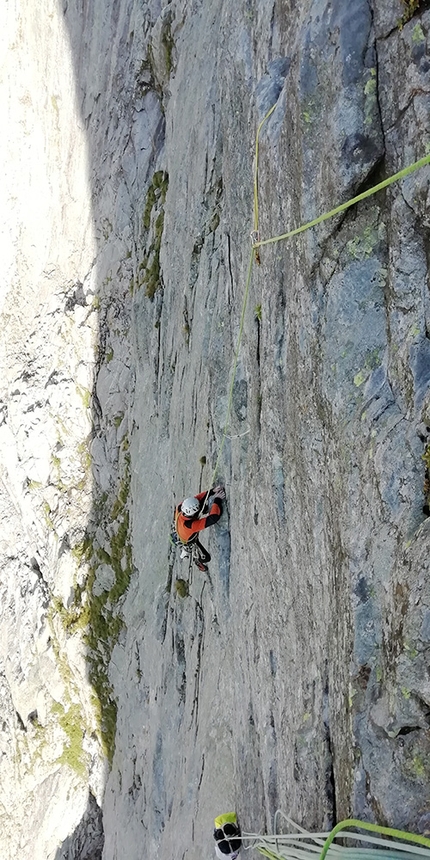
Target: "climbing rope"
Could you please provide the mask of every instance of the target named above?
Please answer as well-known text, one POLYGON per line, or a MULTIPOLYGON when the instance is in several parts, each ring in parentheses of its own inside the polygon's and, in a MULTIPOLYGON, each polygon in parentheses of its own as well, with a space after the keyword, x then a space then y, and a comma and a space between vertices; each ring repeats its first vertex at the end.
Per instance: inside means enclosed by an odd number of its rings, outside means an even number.
POLYGON ((396 860, 430 860, 430 839, 420 834, 416 834, 355 819, 348 819, 340 822, 329 832, 310 832, 297 824, 281 811, 277 810, 274 817, 274 833, 270 835, 242 833, 243 850, 256 849, 264 856, 272 860, 341 860, 396 860), (277 823, 280 816, 288 825, 287 832, 279 832, 277 823), (334 840, 340 835, 342 838, 342 845, 336 844, 334 840), (369 835, 365 832, 355 832, 356 830, 369 832, 377 835, 369 835), (349 846, 346 840, 352 840, 354 844, 349 846))
POLYGON ((253 185, 254 191, 254 206, 253 233, 258 234, 259 229, 259 217, 258 194, 258 171, 259 149, 259 141, 261 130, 275 109, 276 102, 270 109, 258 126, 256 136, 254 162, 254 181, 253 185))
MULTIPOLYGON (((256 132, 253 181, 253 229, 251 234, 252 250, 249 260, 238 335, 236 345, 228 397, 226 416, 217 458, 210 483, 210 487, 214 485, 225 441, 230 420, 234 386, 239 354, 243 333, 245 316, 248 300, 252 274, 253 261, 260 263, 259 249, 264 246, 286 240, 304 232, 335 216, 367 198, 410 175, 430 163, 430 153, 363 192, 312 220, 283 234, 261 240, 259 232, 258 172, 260 134, 264 125, 276 108, 276 102, 269 110, 259 124, 256 132)), ((206 503, 209 494, 209 490, 205 500, 206 503)))
MULTIPOLYGON (((356 819, 347 819, 338 823, 331 832, 326 841, 320 856, 320 860, 325 860, 328 851, 333 841, 341 831, 351 827, 367 830, 371 832, 391 837, 395 839, 404 840, 423 846, 428 850, 430 849, 430 839, 421 835, 399 830, 393 828, 380 826, 376 824, 364 822, 356 819)), ((400 846, 396 843, 395 848, 406 848, 406 846, 400 846)), ((356 838, 358 834, 347 834, 356 838)), ((389 847, 394 848, 392 842, 389 847)))
MULTIPOLYGON (((228 396, 226 416, 216 462, 214 467, 210 484, 210 489, 214 484, 225 441, 227 437, 227 431, 230 419, 233 396, 234 385, 238 361, 241 342, 244 328, 245 314, 247 306, 254 258, 254 252, 252 249, 249 261, 240 321, 239 330, 234 357, 228 396)), ((209 489, 204 500, 203 508, 207 501, 209 494, 209 489)))
POLYGON ((359 202, 373 195, 387 187, 411 174, 417 170, 430 163, 430 152, 429 154, 406 167, 374 186, 342 204, 310 221, 299 227, 280 235, 263 240, 257 240, 252 247, 255 249, 284 240, 291 238, 310 229, 344 211, 359 202))
MULTIPOLYGON (((254 177, 253 181, 254 195, 253 224, 253 229, 251 236, 253 243, 250 257, 248 267, 238 335, 234 357, 231 379, 229 390, 225 423, 223 428, 221 441, 215 466, 213 470, 210 487, 214 484, 229 425, 233 395, 234 386, 239 354, 243 333, 245 316, 248 300, 252 274, 252 270, 254 259, 259 263, 259 257, 255 250, 259 235, 258 178, 259 141, 261 130, 263 126, 275 109, 276 102, 269 110, 258 126, 256 134, 254 161, 254 177)), ((206 502, 209 494, 209 490, 204 501, 206 502)))

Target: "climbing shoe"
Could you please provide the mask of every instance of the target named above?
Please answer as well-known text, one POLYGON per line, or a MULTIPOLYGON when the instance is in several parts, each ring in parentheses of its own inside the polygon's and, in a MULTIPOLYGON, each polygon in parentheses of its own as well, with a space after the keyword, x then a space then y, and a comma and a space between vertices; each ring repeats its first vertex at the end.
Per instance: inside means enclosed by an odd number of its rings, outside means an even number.
POLYGON ((209 570, 208 566, 201 561, 199 560, 197 560, 195 561, 196 565, 200 571, 206 572, 209 570))

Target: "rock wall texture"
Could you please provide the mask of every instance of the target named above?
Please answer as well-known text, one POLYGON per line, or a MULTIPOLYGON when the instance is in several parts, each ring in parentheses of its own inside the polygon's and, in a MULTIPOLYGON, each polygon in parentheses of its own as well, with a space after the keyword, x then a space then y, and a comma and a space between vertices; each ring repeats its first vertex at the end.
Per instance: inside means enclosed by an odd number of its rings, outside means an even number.
POLYGON ((429 583, 430 439, 429 167, 292 240, 265 247, 253 272, 225 442, 223 435, 250 254, 255 133, 268 108, 277 105, 262 131, 258 169, 261 238, 278 235, 332 208, 426 154, 430 137, 430 13, 425 2, 357 0, 352 4, 317 0, 147 0, 64 0, 49 10, 17 0, 1 10, 3 138, 1 326, 0 510, 0 671, 1 699, 0 818, 4 856, 38 860, 160 857, 194 860, 211 851, 213 816, 234 807, 245 831, 269 831, 278 806, 307 828, 321 828, 350 815, 426 833, 430 822, 430 587, 429 583), (206 535, 213 562, 207 576, 180 560, 168 541, 174 503, 209 484, 223 443, 216 479, 226 484, 227 501, 221 522, 206 535))

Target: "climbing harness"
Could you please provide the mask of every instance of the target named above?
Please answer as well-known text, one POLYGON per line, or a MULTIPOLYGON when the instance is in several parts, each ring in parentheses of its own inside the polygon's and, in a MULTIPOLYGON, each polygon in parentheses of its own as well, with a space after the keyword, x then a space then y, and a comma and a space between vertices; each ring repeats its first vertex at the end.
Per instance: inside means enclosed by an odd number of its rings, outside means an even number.
POLYGON ((181 547, 180 559, 188 558, 190 562, 194 562, 199 568, 199 564, 203 564, 207 563, 205 558, 201 553, 197 539, 197 535, 193 536, 186 544, 179 537, 175 529, 170 532, 170 543, 176 548, 181 547))
POLYGON ((187 545, 184 544, 181 551, 181 558, 188 558, 192 562, 194 562, 199 569, 202 569, 201 565, 207 565, 207 561, 201 552, 197 539, 193 540, 187 545))
POLYGON ((198 568, 202 570, 202 565, 206 566, 207 562, 211 559, 208 553, 205 557, 202 553, 198 539, 198 534, 193 534, 186 543, 179 537, 176 526, 178 514, 177 513, 169 536, 171 544, 176 548, 181 547, 181 552, 180 556, 182 559, 187 558, 191 563, 194 562, 198 568))

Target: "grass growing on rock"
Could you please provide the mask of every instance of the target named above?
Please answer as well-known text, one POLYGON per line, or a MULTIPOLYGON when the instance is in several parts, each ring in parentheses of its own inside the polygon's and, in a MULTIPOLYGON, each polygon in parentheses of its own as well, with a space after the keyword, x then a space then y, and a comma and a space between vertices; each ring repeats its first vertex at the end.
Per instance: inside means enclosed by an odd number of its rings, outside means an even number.
POLYGON ((119 604, 129 585, 132 569, 132 561, 128 504, 130 481, 130 457, 127 450, 124 457, 125 470, 118 494, 110 512, 110 520, 114 527, 108 550, 100 548, 98 556, 101 562, 110 566, 114 573, 114 582, 108 591, 103 591, 99 594, 94 594, 94 585, 97 572, 97 564, 91 570, 89 586, 87 593, 89 601, 89 621, 85 637, 88 648, 89 678, 100 703, 100 735, 104 751, 111 763, 114 755, 117 712, 117 707, 109 677, 109 665, 113 649, 117 641, 123 625, 119 604))
POLYGON ((171 21, 169 17, 163 22, 163 26, 161 36, 161 41, 164 51, 164 60, 167 76, 169 79, 173 69, 173 52, 175 45, 171 29, 171 21))
POLYGON ((186 580, 180 579, 175 580, 175 589, 178 596, 182 598, 189 596, 189 584, 186 580))
POLYGON ((138 286, 145 287, 145 295, 152 300, 157 292, 162 286, 160 259, 160 253, 164 224, 164 207, 168 186, 168 174, 163 171, 158 171, 154 175, 147 192, 142 219, 142 225, 144 233, 144 240, 146 249, 139 265, 138 286))
POLYGON ((56 762, 60 764, 66 764, 74 770, 80 777, 85 778, 87 771, 87 756, 84 751, 83 747, 84 727, 84 721, 81 707, 77 704, 71 704, 67 710, 59 703, 55 703, 52 711, 58 715, 58 721, 67 738, 67 742, 61 755, 56 762))
MULTIPOLYGON (((94 535, 100 528, 106 539, 104 546, 98 545, 95 537, 87 533, 82 542, 74 547, 73 554, 79 569, 85 565, 88 571, 83 585, 75 584, 72 603, 67 608, 57 596, 51 603, 51 611, 67 636, 80 632, 87 647, 88 676, 94 691, 93 708, 98 725, 99 738, 102 748, 111 764, 115 748, 117 707, 109 675, 109 667, 113 650, 124 624, 121 612, 121 600, 128 588, 132 571, 132 558, 128 504, 130 485, 130 459, 127 437, 121 447, 123 476, 115 499, 105 494, 98 500, 97 521, 94 535), (108 585, 100 576, 103 566, 108 566, 112 575, 108 585)), ((82 725, 78 727, 78 715, 71 704, 64 718, 60 713, 60 723, 68 717, 68 730, 63 726, 70 741, 61 758, 62 762, 68 763, 78 771, 84 760, 78 754, 78 739, 82 740, 82 725)))
POLYGON ((400 29, 419 11, 420 7, 424 5, 424 0, 402 0, 405 8, 404 14, 398 23, 400 29))

